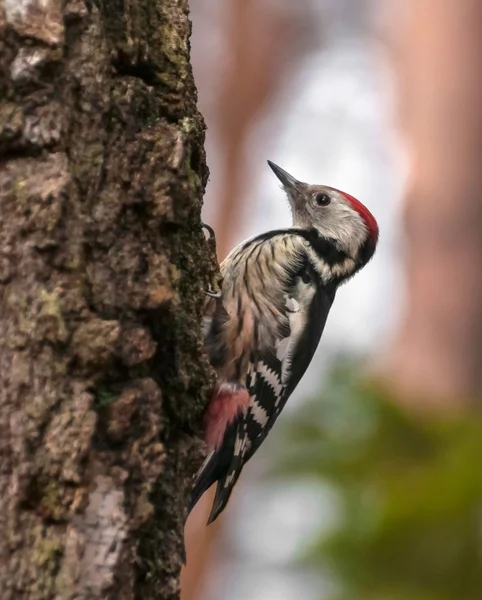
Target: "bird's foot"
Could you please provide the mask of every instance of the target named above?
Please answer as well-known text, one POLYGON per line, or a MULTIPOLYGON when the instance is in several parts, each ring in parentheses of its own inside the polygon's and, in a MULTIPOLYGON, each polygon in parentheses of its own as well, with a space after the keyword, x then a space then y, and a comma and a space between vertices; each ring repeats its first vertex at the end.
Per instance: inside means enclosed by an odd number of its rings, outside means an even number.
POLYGON ((212 242, 212 240, 215 244, 215 235, 214 231, 212 227, 208 225, 203 222, 201 222, 201 228, 206 230, 208 233, 208 237, 206 238, 208 242, 212 242))

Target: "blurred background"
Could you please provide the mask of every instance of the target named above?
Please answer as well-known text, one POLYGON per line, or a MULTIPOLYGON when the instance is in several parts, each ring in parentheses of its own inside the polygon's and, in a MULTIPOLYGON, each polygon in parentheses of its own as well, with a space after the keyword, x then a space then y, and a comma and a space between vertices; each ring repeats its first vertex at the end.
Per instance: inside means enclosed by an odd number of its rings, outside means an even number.
POLYGON ((339 291, 315 359, 267 441, 246 468, 227 509, 213 526, 204 527, 211 499, 207 493, 187 524, 188 567, 182 573, 182 600, 277 600, 345 598, 433 600, 482 597, 480 432, 476 415, 482 382, 482 4, 478 0, 191 0, 193 28, 192 55, 200 108, 208 124, 207 151, 211 174, 202 218, 216 229, 219 258, 243 238, 291 223, 288 204, 265 160, 272 160, 301 180, 338 187, 366 203, 379 222, 381 234, 377 256, 361 274, 339 291), (368 373, 386 392, 361 392, 352 380, 354 373, 368 373), (381 407, 388 397, 393 411, 381 407))

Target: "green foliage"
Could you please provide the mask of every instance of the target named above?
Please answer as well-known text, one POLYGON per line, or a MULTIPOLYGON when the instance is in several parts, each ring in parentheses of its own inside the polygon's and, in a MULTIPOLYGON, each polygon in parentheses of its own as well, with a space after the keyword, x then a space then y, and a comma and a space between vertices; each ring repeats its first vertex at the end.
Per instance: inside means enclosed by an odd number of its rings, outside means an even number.
POLYGON ((311 400, 288 424, 283 446, 290 453, 281 456, 278 473, 286 477, 308 478, 332 485, 339 499, 339 518, 328 535, 320 529, 304 559, 333 573, 340 587, 338 598, 349 600, 479 600, 482 596, 482 422, 477 414, 445 418, 424 418, 408 415, 387 397, 387 392, 359 382, 352 364, 334 371, 322 399, 311 400))

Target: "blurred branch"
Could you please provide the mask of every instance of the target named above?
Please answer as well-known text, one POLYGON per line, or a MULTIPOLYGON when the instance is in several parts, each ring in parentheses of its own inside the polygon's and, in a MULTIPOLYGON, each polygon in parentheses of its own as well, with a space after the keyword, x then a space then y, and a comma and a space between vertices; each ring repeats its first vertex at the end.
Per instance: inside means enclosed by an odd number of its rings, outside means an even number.
POLYGON ((300 32, 300 20, 293 17, 292 13, 279 8, 273 3, 263 3, 253 0, 233 0, 228 33, 229 45, 229 59, 212 125, 216 132, 222 160, 220 197, 218 203, 217 241, 220 257, 224 257, 230 248, 244 211, 243 198, 251 184, 245 156, 246 144, 255 121, 272 103, 287 75, 294 59, 295 43, 300 32))

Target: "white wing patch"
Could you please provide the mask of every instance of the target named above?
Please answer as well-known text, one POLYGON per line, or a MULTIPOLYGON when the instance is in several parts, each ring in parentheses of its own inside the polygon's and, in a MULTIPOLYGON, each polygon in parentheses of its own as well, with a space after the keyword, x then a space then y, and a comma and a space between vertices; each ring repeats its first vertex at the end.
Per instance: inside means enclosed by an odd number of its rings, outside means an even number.
POLYGON ((300 312, 298 313, 291 313, 288 315, 291 335, 288 339, 288 343, 282 366, 282 381, 285 385, 289 378, 291 371, 291 366, 293 357, 293 353, 298 339, 302 333, 306 319, 306 315, 300 312))
POLYGON ((279 340, 276 340, 275 346, 276 350, 276 356, 278 360, 283 361, 289 346, 290 338, 286 337, 279 340))
POLYGON ((289 321, 290 335, 279 342, 279 347, 283 346, 283 353, 281 379, 283 386, 287 383, 291 374, 291 367, 295 349, 299 339, 303 332, 305 327, 308 314, 308 310, 316 291, 313 285, 309 283, 305 283, 299 277, 294 292, 296 298, 286 295, 287 316, 289 321), (296 310, 292 310, 291 307, 296 307, 296 310))
POLYGON ((286 308, 291 312, 298 312, 300 308, 299 302, 293 297, 287 295, 289 294, 285 294, 284 296, 286 301, 285 304, 286 308))

